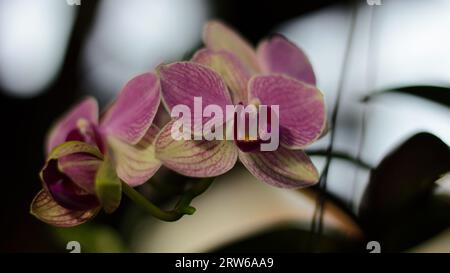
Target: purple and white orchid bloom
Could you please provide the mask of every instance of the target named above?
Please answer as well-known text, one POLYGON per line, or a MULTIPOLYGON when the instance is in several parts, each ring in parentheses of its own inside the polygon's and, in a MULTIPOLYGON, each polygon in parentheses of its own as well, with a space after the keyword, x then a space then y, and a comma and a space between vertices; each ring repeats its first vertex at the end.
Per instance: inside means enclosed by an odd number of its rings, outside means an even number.
POLYGON ((213 104, 220 106, 225 113, 225 105, 279 105, 279 131, 280 145, 276 151, 261 151, 255 148, 254 142, 218 140, 175 140, 170 133, 174 120, 161 129, 155 144, 158 157, 167 167, 186 176, 199 177, 209 177, 221 175, 231 169, 235 164, 238 158, 255 177, 271 185, 286 188, 296 188, 309 186, 318 182, 319 176, 318 171, 303 150, 321 136, 326 126, 326 111, 322 93, 315 86, 316 80, 312 67, 305 54, 295 45, 282 36, 273 36, 261 42, 256 51, 238 34, 220 22, 212 21, 204 28, 204 41, 207 47, 197 51, 190 62, 180 62, 159 66, 157 70, 161 83, 163 102, 169 112, 177 105, 186 105, 194 110, 194 97, 202 97, 203 107, 213 104))
POLYGON ((47 136, 46 143, 47 160, 40 174, 43 188, 34 199, 31 205, 31 213, 44 222, 57 226, 64 227, 74 226, 83 223, 93 217, 103 207, 107 213, 114 211, 120 203, 121 191, 121 180, 131 186, 137 186, 147 181, 159 168, 161 164, 155 155, 154 140, 159 131, 152 123, 160 102, 160 86, 159 79, 152 73, 146 73, 138 76, 129 81, 114 102, 100 120, 97 102, 94 98, 89 97, 83 100, 66 113, 53 127, 47 136))

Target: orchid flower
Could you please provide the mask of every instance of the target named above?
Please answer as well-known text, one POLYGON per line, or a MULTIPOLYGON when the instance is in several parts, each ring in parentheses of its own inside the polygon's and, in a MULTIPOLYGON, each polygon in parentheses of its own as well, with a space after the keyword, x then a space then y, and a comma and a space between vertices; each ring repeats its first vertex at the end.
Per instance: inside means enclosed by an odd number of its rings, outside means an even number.
POLYGON ((280 145, 276 151, 261 151, 255 143, 245 140, 175 140, 170 133, 175 119, 162 128, 155 142, 156 153, 165 166, 183 175, 195 177, 209 177, 221 175, 231 169, 238 159, 258 179, 274 186, 286 188, 294 188, 310 186, 318 182, 319 173, 303 149, 321 136, 326 126, 326 113, 323 95, 315 85, 316 81, 312 67, 306 56, 299 48, 282 36, 273 36, 261 42, 256 51, 238 34, 220 22, 214 21, 206 25, 203 37, 206 47, 196 52, 191 61, 162 65, 157 68, 161 83, 163 102, 169 112, 177 105, 187 105, 190 109, 194 109, 194 97, 201 97, 206 106, 212 104, 219 105, 225 113, 225 106, 230 104, 257 105, 279 105, 279 131, 280 145))
POLYGON ((153 73, 147 73, 138 76, 129 81, 114 102, 99 121, 98 105, 95 99, 90 97, 83 100, 66 113, 53 127, 47 136, 46 143, 47 160, 40 174, 43 188, 36 196, 31 205, 31 213, 44 222, 57 226, 66 227, 78 225, 92 218, 103 207, 106 212, 112 212, 118 207, 121 197, 121 180, 131 187, 140 185, 145 182, 157 171, 161 164, 156 158, 153 143, 159 130, 152 122, 160 103, 160 84, 158 78, 153 73))

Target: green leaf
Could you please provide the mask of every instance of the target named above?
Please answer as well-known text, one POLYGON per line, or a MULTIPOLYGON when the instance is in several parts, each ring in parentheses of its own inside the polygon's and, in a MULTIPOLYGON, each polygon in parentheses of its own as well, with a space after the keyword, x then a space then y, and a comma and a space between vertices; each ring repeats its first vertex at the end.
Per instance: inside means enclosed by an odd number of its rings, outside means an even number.
POLYGON ((107 213, 111 213, 115 211, 118 207, 120 203, 122 194, 122 187, 121 182, 116 173, 114 169, 111 161, 109 157, 105 157, 104 161, 100 166, 96 176, 95 188, 97 196, 102 206, 107 213))
POLYGON ((387 93, 401 93, 408 94, 420 97, 448 106, 450 106, 450 88, 446 87, 428 86, 409 86, 407 87, 403 87, 375 92, 372 94, 363 98, 363 102, 367 102, 371 100, 375 97, 377 97, 387 93))
POLYGON ((348 252, 365 251, 365 246, 361 240, 350 240, 344 237, 330 234, 325 235, 323 234, 319 237, 314 235, 311 231, 300 228, 294 223, 285 223, 264 230, 255 234, 231 242, 214 250, 214 252, 222 253, 261 252, 280 252, 284 253, 291 252, 348 252))
POLYGON ((419 133, 409 139, 385 157, 376 169, 371 172, 369 182, 364 195, 360 211, 377 212, 381 213, 400 210, 406 206, 417 201, 421 198, 430 194, 435 185, 435 181, 450 170, 450 151, 448 146, 442 141, 434 135, 427 133, 419 133))
POLYGON ((439 234, 450 227, 450 218, 448 214, 450 210, 450 203, 441 196, 431 196, 417 203, 413 204, 401 212, 378 219, 379 223, 374 223, 376 219, 372 221, 373 226, 377 228, 377 232, 369 232, 371 238, 377 237, 382 247, 383 251, 388 252, 397 252, 407 250, 439 234))
POLYGON ((377 168, 371 172, 370 179, 362 200, 359 212, 361 222, 369 238, 379 240, 384 249, 388 251, 401 251, 428 238, 448 225, 449 221, 445 221, 446 225, 442 226, 443 221, 450 218, 441 214, 443 207, 448 214, 449 206, 432 196, 433 191, 437 185, 435 181, 450 170, 450 151, 448 146, 434 135, 427 133, 420 133, 413 136, 384 158, 377 168))

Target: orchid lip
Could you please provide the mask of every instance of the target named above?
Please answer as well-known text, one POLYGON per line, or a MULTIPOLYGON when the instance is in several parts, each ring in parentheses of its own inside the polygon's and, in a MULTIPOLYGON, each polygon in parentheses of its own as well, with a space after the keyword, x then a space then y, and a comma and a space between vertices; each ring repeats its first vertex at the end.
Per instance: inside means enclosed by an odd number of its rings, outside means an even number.
POLYGON ((93 124, 84 119, 79 119, 78 122, 77 127, 70 131, 67 135, 65 141, 79 141, 87 143, 98 147, 103 154, 106 150, 104 141, 96 125, 93 124))
POLYGON ((99 206, 99 203, 95 195, 89 194, 79 187, 68 177, 63 173, 58 170, 57 164, 57 160, 49 160, 47 167, 43 171, 43 178, 45 185, 45 187, 56 202, 63 207, 67 209, 74 210, 86 210, 94 208, 99 206))
MULTIPOLYGON (((238 113, 235 113, 234 118, 234 125, 233 130, 234 138, 234 142, 239 149, 243 152, 252 152, 261 151, 261 144, 271 142, 268 140, 262 140, 259 135, 254 139, 250 139, 248 131, 245 132, 245 139, 239 139, 238 134, 238 127, 237 125, 238 113)), ((267 126, 266 124, 267 133, 271 133, 271 115, 270 106, 267 117, 267 126)), ((245 130, 250 130, 249 129, 249 118, 246 114, 244 117, 245 121, 245 130)), ((241 101, 238 105, 244 105, 241 101)))
POLYGON ((253 152, 258 151, 260 150, 260 146, 263 141, 259 139, 255 140, 235 140, 235 143, 238 148, 243 152, 253 152))

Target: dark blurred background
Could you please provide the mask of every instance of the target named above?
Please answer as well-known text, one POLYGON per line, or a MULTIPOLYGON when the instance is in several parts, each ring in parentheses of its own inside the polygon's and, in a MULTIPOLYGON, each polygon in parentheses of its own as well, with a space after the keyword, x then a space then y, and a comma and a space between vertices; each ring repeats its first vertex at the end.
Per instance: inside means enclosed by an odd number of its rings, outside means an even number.
MULTIPOLYGON (((338 117, 335 148, 376 166, 387 152, 416 131, 425 130, 435 134, 448 144, 450 140, 449 108, 436 102, 420 100, 412 96, 381 98, 371 106, 361 106, 360 99, 376 90, 407 85, 450 85, 450 3, 445 1, 382 1, 382 6, 370 5, 365 0, 354 1, 320 0, 312 1, 164 0, 102 1, 82 0, 80 6, 70 6, 63 0, 0 0, 0 91, 2 162, 1 228, 0 252, 66 251, 56 237, 65 237, 35 219, 28 213, 31 200, 41 187, 38 173, 44 162, 43 145, 45 135, 52 122, 70 106, 85 95, 92 95, 98 98, 102 106, 112 99, 131 76, 150 70, 157 64, 187 58, 201 43, 202 25, 209 19, 217 17, 235 28, 254 44, 272 32, 281 32, 304 49, 316 70, 319 86, 325 94, 330 114, 342 83, 342 103, 338 117), (347 66, 343 66, 346 49, 350 52, 347 66)), ((328 189, 345 202, 350 202, 349 209, 357 207, 366 182, 369 173, 337 160, 330 168, 328 189)), ((129 202, 125 200, 119 211, 112 216, 99 215, 94 222, 121 230, 129 202)), ((330 138, 325 138, 312 149, 319 150, 327 147, 330 138)), ((325 161, 319 157, 314 159, 322 168, 325 161)))

